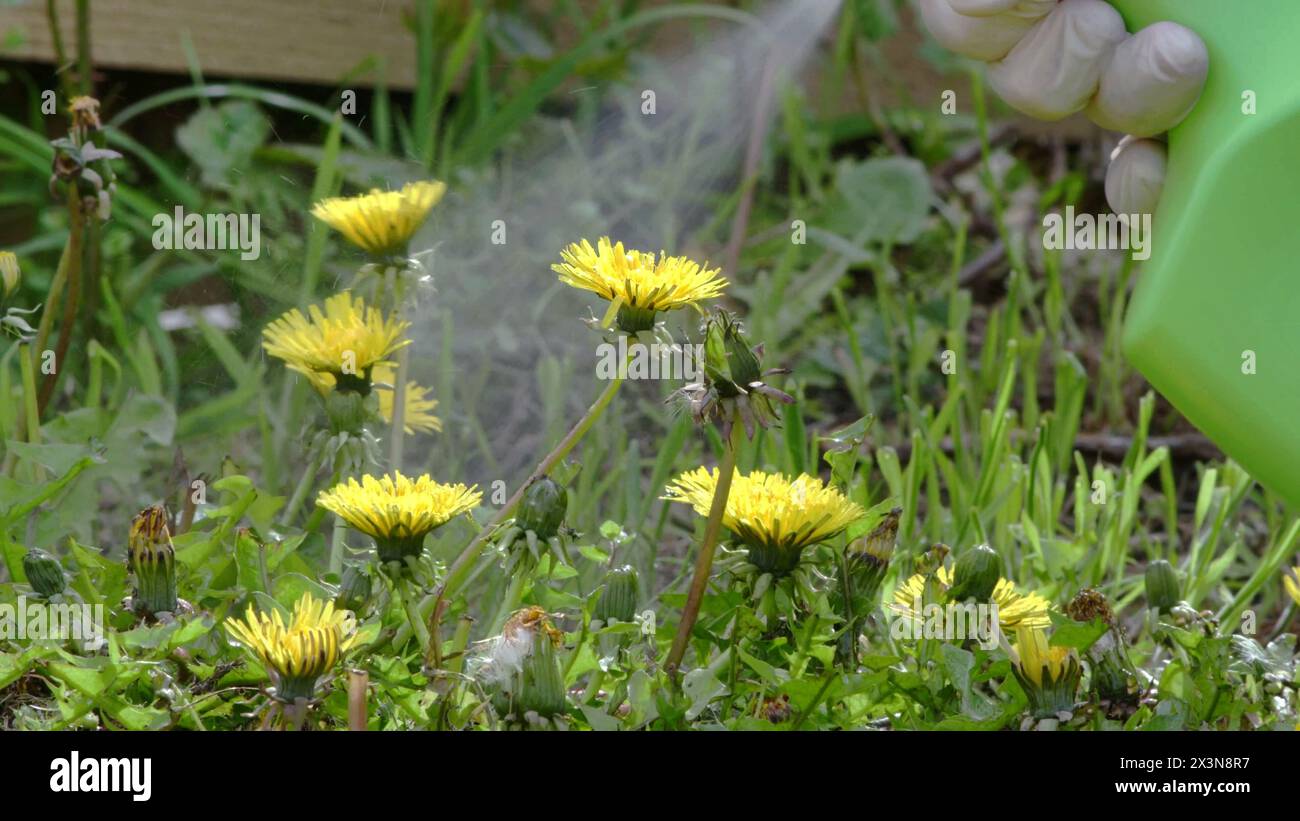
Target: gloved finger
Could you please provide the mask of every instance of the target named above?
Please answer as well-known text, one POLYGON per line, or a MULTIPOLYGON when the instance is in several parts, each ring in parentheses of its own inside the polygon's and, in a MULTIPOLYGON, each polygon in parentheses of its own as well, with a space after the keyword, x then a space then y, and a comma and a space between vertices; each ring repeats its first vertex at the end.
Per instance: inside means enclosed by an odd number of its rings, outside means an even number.
POLYGON ((1102 74, 1114 48, 1128 37, 1126 26, 1118 12, 1105 0, 1063 0, 1052 12, 1034 26, 1003 60, 991 66, 989 74, 990 83, 998 94, 1012 107, 1037 118, 1052 121, 1061 119, 1085 108, 1097 92, 1102 74))
POLYGON ((1014 4, 1008 5, 1006 0, 919 0, 919 6, 924 24, 936 41, 949 50, 967 57, 988 62, 1002 59, 1029 32, 1036 22, 1051 11, 1058 0, 1015 0, 1014 4), (961 13, 956 8, 958 4, 974 11, 970 14, 961 13), (1004 11, 993 11, 1001 6, 1008 6, 1004 11))
POLYGON ((1161 141, 1126 136, 1112 154, 1105 182, 1107 201, 1116 214, 1154 214, 1164 186, 1167 170, 1167 148, 1161 141))
POLYGON ((1140 31, 1119 45, 1102 73, 1099 91, 1088 108, 1087 115, 1101 127, 1142 137, 1150 137, 1167 131, 1182 121, 1195 105, 1203 90, 1208 73, 1209 55, 1204 41, 1192 30, 1173 22, 1159 22, 1140 31))

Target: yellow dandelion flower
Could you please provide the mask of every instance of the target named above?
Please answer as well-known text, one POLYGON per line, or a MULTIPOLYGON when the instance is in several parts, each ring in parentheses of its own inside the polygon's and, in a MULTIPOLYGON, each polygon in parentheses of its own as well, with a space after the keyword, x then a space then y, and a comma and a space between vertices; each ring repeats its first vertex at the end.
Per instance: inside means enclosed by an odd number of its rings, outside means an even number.
POLYGON ((1300 605, 1300 566, 1291 570, 1290 574, 1284 574, 1283 579, 1284 588, 1297 605, 1300 605))
MULTIPOLYGON (((433 432, 442 430, 442 420, 433 413, 439 402, 429 397, 430 390, 413 381, 408 381, 406 385, 404 420, 404 429, 407 434, 418 432, 433 432)), ((380 415, 387 422, 391 423, 392 419, 395 395, 395 391, 387 388, 377 388, 380 415)), ((397 375, 397 369, 395 365, 387 363, 375 366, 372 376, 375 381, 391 385, 395 383, 397 375)))
POLYGON ((685 257, 626 249, 621 242, 611 244, 609 237, 601 237, 594 249, 587 240, 572 244, 561 252, 563 263, 551 265, 562 283, 592 292, 611 302, 611 312, 618 310, 619 327, 630 333, 653 328, 655 313, 695 305, 701 301, 719 296, 729 283, 719 275, 720 269, 709 269, 685 257))
POLYGON ((309 318, 295 308, 270 323, 263 331, 263 346, 268 354, 283 359, 289 368, 304 374, 318 383, 318 374, 331 374, 337 388, 369 394, 371 373, 375 366, 387 361, 386 357, 410 343, 401 336, 411 323, 394 318, 385 318, 377 308, 367 306, 362 298, 344 292, 326 299, 323 312, 316 304, 308 307, 309 318))
MULTIPOLYGON (((1012 630, 1022 626, 1033 628, 1044 628, 1050 626, 1050 601, 1036 593, 1021 594, 1017 591, 1014 582, 1000 577, 990 598, 998 607, 999 624, 1003 630, 1012 630)), ((917 598, 923 597, 926 577, 922 574, 915 574, 900 584, 894 592, 894 601, 889 607, 898 615, 908 617, 915 615, 914 604, 917 598)), ((946 567, 939 567, 935 578, 942 592, 946 592, 952 585, 952 572, 946 567)))
MULTIPOLYGON (((780 574, 794 569, 804 548, 835 536, 864 515, 865 511, 816 477, 802 474, 792 480, 781 474, 754 471, 746 475, 735 473, 722 522, 735 537, 748 548, 750 562, 765 572, 780 574)), ((699 515, 708 516, 720 472, 702 467, 681 475, 666 488, 665 499, 691 504, 699 515)))
POLYGON ((374 188, 367 194, 351 197, 328 198, 315 204, 312 214, 339 232, 352 244, 377 257, 386 257, 405 253, 406 247, 433 207, 441 200, 446 188, 444 183, 436 181, 406 183, 400 191, 382 191, 374 188))
POLYGON ((350 611, 335 609, 333 602, 317 600, 307 591, 295 604, 287 627, 278 611, 274 611, 269 615, 259 612, 250 604, 244 621, 233 619, 226 622, 226 627, 232 638, 254 652, 274 678, 277 698, 290 703, 299 698, 310 698, 320 677, 329 673, 336 663, 357 640, 355 618, 350 611))
POLYGON ((1047 633, 1042 629, 1021 624, 1017 629, 1017 657, 1013 666, 1014 674, 1029 698, 1031 707, 1036 717, 1047 717, 1074 708, 1076 689, 1081 676, 1081 666, 1077 655, 1073 648, 1049 645, 1047 633))
POLYGON ((478 506, 482 497, 476 486, 436 483, 426 474, 414 480, 396 472, 394 476, 363 476, 359 484, 354 478, 320 494, 317 504, 343 518, 350 526, 374 539, 382 562, 401 561, 408 556, 418 556, 425 536, 453 518, 478 506))

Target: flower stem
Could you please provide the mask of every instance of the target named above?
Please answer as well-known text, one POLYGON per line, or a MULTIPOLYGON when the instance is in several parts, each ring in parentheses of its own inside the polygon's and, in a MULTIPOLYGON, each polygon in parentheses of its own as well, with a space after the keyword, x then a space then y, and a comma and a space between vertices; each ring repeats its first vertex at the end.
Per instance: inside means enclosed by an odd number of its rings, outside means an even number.
POLYGON ((451 565, 444 579, 435 590, 435 600, 428 627, 429 641, 426 653, 426 663, 434 669, 441 668, 441 649, 438 637, 440 621, 447 597, 457 592, 478 556, 485 548, 491 535, 519 504, 528 488, 552 470, 584 436, 617 394, 624 380, 616 378, 611 380, 583 416, 557 445, 537 466, 532 473, 489 522, 485 525, 451 565))
MULTIPOLYGON (((36 354, 34 349, 29 345, 21 345, 18 352, 23 389, 27 434, 27 442, 31 444, 39 444, 41 439, 40 422, 35 381, 33 360, 36 354)), ((35 468, 35 477, 38 483, 45 480, 44 468, 37 464, 35 468)))
POLYGON ((405 426, 406 387, 409 355, 409 346, 401 349, 397 354, 397 368, 393 394, 390 441, 390 468, 395 474, 402 466, 405 426))
POLYGON ((402 577, 394 577, 391 582, 394 596, 402 607, 413 632, 420 644, 427 644, 429 640, 426 627, 423 620, 420 616, 416 600, 411 595, 418 592, 413 588, 402 590, 411 583, 402 577))
POLYGON ((281 525, 288 525, 297 513, 311 487, 316 474, 319 470, 322 459, 323 452, 314 453, 307 468, 301 477, 281 517, 281 525))
POLYGON ((329 572, 335 574, 341 574, 343 567, 343 557, 346 540, 346 524, 342 517, 336 517, 331 537, 331 542, 329 558, 329 572))
POLYGON ((522 599, 525 572, 521 569, 516 571, 510 580, 504 595, 489 629, 489 634, 494 635, 500 633, 509 617, 518 606, 522 599))
POLYGON ((714 554, 718 540, 735 469, 737 451, 743 434, 743 427, 738 419, 732 419, 731 424, 731 434, 719 465, 719 476, 712 501, 702 544, 696 560, 692 582, 673 643, 665 663, 665 670, 674 683, 702 602, 703 596, 709 580, 714 554))
MULTIPOLYGON (((406 388, 410 346, 404 346, 397 353, 397 367, 393 395, 390 440, 390 469, 395 473, 401 469, 404 443, 406 388)), ((387 270, 385 276, 386 289, 393 302, 393 309, 400 319, 404 318, 401 288, 396 269, 391 266, 387 270)))

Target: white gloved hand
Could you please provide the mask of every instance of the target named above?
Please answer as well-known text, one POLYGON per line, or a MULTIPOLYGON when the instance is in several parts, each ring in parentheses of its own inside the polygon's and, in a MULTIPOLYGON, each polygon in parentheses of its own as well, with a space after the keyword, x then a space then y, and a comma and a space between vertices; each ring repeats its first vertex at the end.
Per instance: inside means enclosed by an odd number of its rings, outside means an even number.
POLYGON ((1116 213, 1153 213, 1165 181, 1166 147, 1157 137, 1181 122, 1194 107, 1205 85, 1208 69, 1208 50, 1198 34, 1173 22, 1158 22, 1130 36, 1119 13, 1104 0, 918 0, 925 24, 939 43, 958 54, 992 63, 988 77, 995 91, 1016 109, 1043 120, 1058 120, 1082 110, 1101 127, 1127 133, 1115 151, 1106 177, 1106 195, 1116 213))

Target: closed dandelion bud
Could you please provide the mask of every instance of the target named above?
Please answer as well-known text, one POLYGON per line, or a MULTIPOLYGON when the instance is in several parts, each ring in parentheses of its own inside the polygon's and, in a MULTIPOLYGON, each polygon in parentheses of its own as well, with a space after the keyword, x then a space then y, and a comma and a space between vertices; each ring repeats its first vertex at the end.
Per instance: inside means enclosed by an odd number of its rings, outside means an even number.
POLYGON ((894 552, 902 508, 893 508, 869 534, 854 541, 847 548, 847 559, 854 600, 854 611, 860 614, 864 613, 874 605, 874 599, 894 552))
POLYGON ((130 528, 128 564, 135 577, 134 607, 139 612, 151 615, 175 610, 177 605, 174 550, 170 536, 165 509, 160 505, 155 505, 141 511, 133 520, 130 528))
POLYGON ((518 706, 520 713, 533 713, 546 718, 566 713, 568 706, 562 674, 553 641, 547 635, 540 635, 534 641, 532 651, 523 661, 520 691, 518 695, 518 706))
POLYGON ((544 476, 528 488, 520 505, 517 521, 518 526, 525 531, 533 531, 538 539, 546 540, 557 534, 567 512, 567 490, 548 477, 544 476))
POLYGON ((963 552, 956 560, 953 572, 953 584, 949 594, 950 600, 958 602, 973 598, 980 602, 989 600, 1000 578, 1001 568, 1001 561, 996 552, 988 545, 979 545, 963 552))
POLYGON ((850 543, 846 549, 845 568, 847 574, 833 597, 833 602, 845 621, 845 627, 837 641, 836 657, 839 664, 851 666, 856 662, 856 643, 867 614, 875 609, 880 586, 894 552, 902 508, 895 507, 884 518, 870 533, 850 543))
POLYGON ((62 566, 56 558, 47 552, 39 549, 32 549, 22 558, 23 569, 32 588, 41 596, 47 598, 62 593, 67 586, 62 566))
POLYGON ((1169 562, 1161 558, 1148 564, 1145 573, 1145 588, 1148 605, 1162 612, 1169 612, 1181 598, 1179 581, 1175 570, 1169 562))
POLYGON ((360 565, 349 565, 344 568, 340 582, 339 590, 334 603, 339 609, 357 612, 363 610, 370 598, 372 591, 372 580, 360 565))
POLYGON ((596 605, 593 617, 607 623, 614 621, 631 622, 635 616, 638 594, 638 573, 630 564, 611 570, 605 576, 605 587, 596 605))
POLYGON ((1125 656, 1125 649, 1108 634, 1104 636, 1091 647, 1088 654, 1092 661, 1092 687, 1100 698, 1115 701, 1129 700, 1135 693, 1135 684, 1129 672, 1125 656))
POLYGON ((750 385, 761 381, 761 371, 758 359, 734 317, 724 312, 719 312, 711 316, 707 324, 705 344, 705 372, 722 399, 731 398, 748 393, 750 385))
POLYGON ((16 255, 12 252, 0 252, 0 283, 2 283, 3 296, 7 297, 15 291, 21 282, 21 275, 16 255))
POLYGON ((1078 656, 1072 648, 1049 646, 1046 630, 1021 625, 1017 630, 1017 659, 1012 671, 1028 698, 1031 711, 1035 718, 1048 718, 1063 712, 1071 712, 1076 704, 1076 694, 1082 671, 1078 656))

